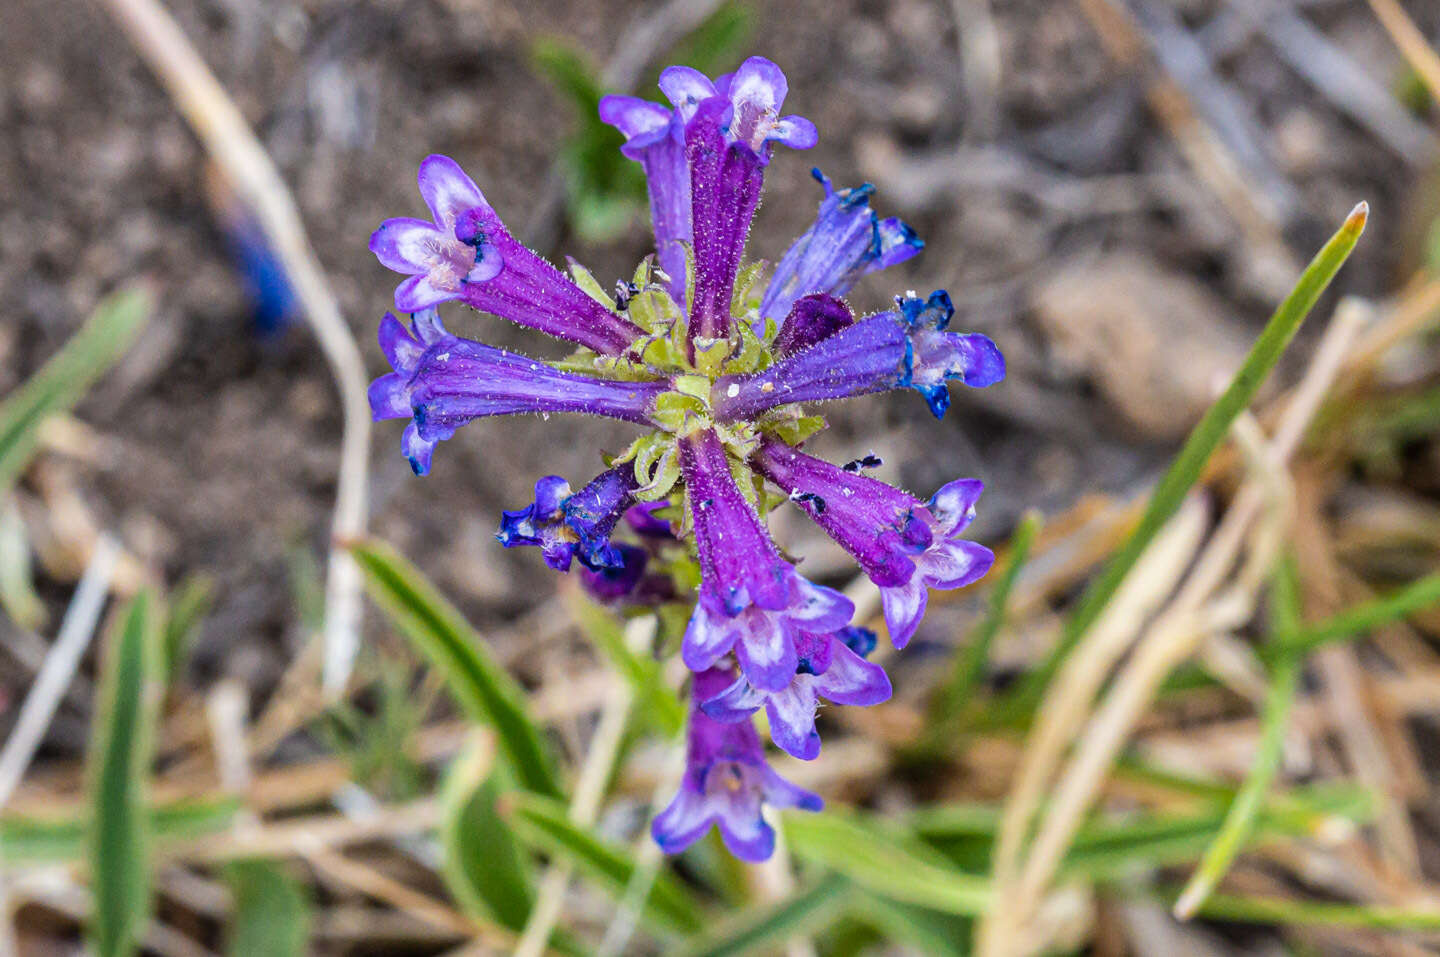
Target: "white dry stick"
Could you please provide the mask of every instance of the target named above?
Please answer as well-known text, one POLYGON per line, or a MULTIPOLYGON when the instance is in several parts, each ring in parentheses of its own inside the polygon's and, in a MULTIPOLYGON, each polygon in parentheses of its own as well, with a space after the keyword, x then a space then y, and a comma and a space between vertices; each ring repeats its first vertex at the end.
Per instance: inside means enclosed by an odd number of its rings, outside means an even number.
POLYGON ((57 638, 27 695, 10 736, 0 754, 0 809, 5 806, 19 784, 96 629, 119 553, 118 545, 107 535, 101 534, 97 539, 88 564, 62 622, 57 638))
POLYGON ((283 264, 331 369, 342 404, 343 431, 327 571, 325 610, 326 657, 323 673, 326 694, 337 695, 347 682, 358 645, 361 610, 361 572, 344 545, 362 539, 366 525, 366 492, 371 421, 363 359, 304 229, 294 200, 275 166, 240 111, 171 16, 156 0, 104 0, 247 208, 253 211, 271 247, 283 264))
MULTIPOLYGON (((1109 769, 1133 727, 1170 671, 1194 650, 1201 637, 1226 624, 1203 612, 1204 603, 1224 581, 1243 545, 1249 528, 1267 498, 1265 479, 1249 479, 1245 483, 1177 596, 1149 629, 1085 731, 1075 755, 1060 778, 1051 809, 1041 825, 1013 892, 1002 898, 1006 923, 984 939, 984 954, 994 957, 1011 952, 1004 940, 1006 927, 1022 927, 1050 882, 1109 769)), ((1269 448, 1269 467, 1283 470, 1339 369, 1356 334, 1368 317, 1368 310, 1353 299, 1341 303, 1299 388, 1283 415, 1269 448)), ((1263 572, 1262 553, 1278 548, 1278 536, 1268 537, 1267 548, 1257 548, 1240 577, 1251 585, 1263 572)), ((1228 618, 1247 603, 1228 592, 1223 603, 1228 618)))
MULTIPOLYGON (((634 696, 630 685, 616 676, 613 691, 603 708, 575 789, 568 815, 571 822, 580 826, 589 826, 596 820, 606 783, 609 779, 619 752, 634 696)), ((542 880, 535 902, 514 953, 514 957, 539 957, 544 952, 559 915, 573 869, 566 861, 551 864, 542 880)), ((650 615, 631 620, 626 626, 624 636, 626 647, 637 652, 650 644, 658 624, 657 619, 650 615)))

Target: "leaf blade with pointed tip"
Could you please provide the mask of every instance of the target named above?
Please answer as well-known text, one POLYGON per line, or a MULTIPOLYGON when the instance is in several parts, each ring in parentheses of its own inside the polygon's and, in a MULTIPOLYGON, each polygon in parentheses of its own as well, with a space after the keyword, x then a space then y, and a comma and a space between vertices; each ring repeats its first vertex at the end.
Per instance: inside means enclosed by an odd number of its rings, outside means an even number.
POLYGON ((151 901, 150 868, 151 827, 145 797, 153 746, 153 732, 161 684, 158 641, 152 597, 142 590, 119 617, 109 636, 102 675, 93 751, 89 760, 92 812, 90 870, 94 902, 89 938, 100 957, 126 957, 134 953, 149 917, 151 901))
POLYGON ((46 420, 73 407, 95 381, 125 353, 148 319, 152 308, 151 297, 139 287, 118 291, 102 301, 82 326, 53 357, 0 405, 0 494, 7 492, 29 463, 40 443, 40 428, 46 420))

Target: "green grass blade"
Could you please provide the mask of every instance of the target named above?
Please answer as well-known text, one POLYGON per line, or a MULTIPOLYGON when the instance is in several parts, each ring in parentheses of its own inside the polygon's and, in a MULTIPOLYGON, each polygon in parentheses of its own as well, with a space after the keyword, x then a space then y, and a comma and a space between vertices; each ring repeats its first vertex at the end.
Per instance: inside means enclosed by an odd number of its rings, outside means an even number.
POLYGON ((969 943, 973 934, 972 922, 968 919, 895 902, 873 894, 855 894, 848 912, 850 916, 870 926, 892 941, 906 945, 925 957, 963 957, 970 952, 969 943))
POLYGON ((1030 549, 1042 523, 1042 516, 1032 510, 1024 516, 1011 539, 1007 564, 993 587, 986 616, 975 632, 969 645, 957 658, 954 674, 936 697, 931 714, 931 744, 953 739, 957 722, 982 680, 993 642, 1004 623, 1010 594, 1028 558, 1030 549))
POLYGON ((1440 572, 1423 577, 1386 596, 1360 603, 1325 620, 1308 625, 1298 625, 1276 636, 1275 640, 1260 649, 1262 658, 1273 663, 1286 656, 1299 656, 1331 643, 1357 638, 1440 602, 1440 572))
POLYGON ((1214 452, 1225 439, 1234 420, 1249 405, 1313 306, 1353 250, 1365 226, 1369 207, 1362 202, 1308 265, 1293 288, 1273 314, 1232 381, 1197 424, 1151 494, 1147 507, 1133 532, 1089 588, 1067 620, 1059 641, 1042 665, 1029 672, 1003 704, 1000 717, 1009 722, 1020 721, 1032 712, 1058 668, 1100 615, 1156 534, 1177 510, 1214 452))
POLYGON ((351 551, 365 575, 368 592, 396 627, 444 676, 453 695, 471 719, 495 728, 502 751, 520 783, 527 789, 556 797, 563 795, 557 774, 542 732, 529 717, 522 690, 492 656, 486 643, 422 573, 385 543, 371 540, 353 545, 351 551))
POLYGON ((274 862, 261 859, 234 860, 225 867, 224 874, 234 900, 234 916, 229 930, 226 952, 229 957, 300 957, 307 952, 312 918, 312 905, 306 887, 274 862))
POLYGON ((92 943, 99 957, 124 957, 135 952, 151 911, 150 822, 145 800, 161 684, 158 641, 153 597, 141 591, 119 617, 107 640, 89 767, 93 819, 90 837, 90 872, 95 906, 89 931, 92 943))
POLYGON ((893 900, 970 918, 984 912, 991 900, 991 889, 987 878, 957 870, 943 855, 905 833, 853 815, 832 811, 816 815, 787 814, 784 824, 789 847, 797 858, 822 865, 847 877, 860 887, 893 900))
POLYGON ((854 892, 851 882, 838 875, 830 874, 809 887, 771 905, 748 908, 735 913, 702 938, 692 942, 680 952, 686 957, 742 957, 749 954, 777 952, 790 938, 812 934, 830 924, 843 913, 854 892))
MULTIPOLYGON (((78 861, 87 854, 88 824, 78 817, 41 819, 8 815, 0 819, 0 864, 48 863, 78 861)), ((149 829, 159 847, 220 832, 231 826, 240 807, 240 801, 232 796, 219 799, 177 802, 152 808, 149 813, 149 829)))
POLYGON ((1196 916, 1209 920, 1312 928, 1329 927, 1381 930, 1440 931, 1440 909, 1415 909, 1378 905, 1364 905, 1302 901, 1274 898, 1259 898, 1213 895, 1199 907, 1196 916))
POLYGON ((151 295, 136 286, 114 294, 103 300, 74 336, 39 370, 23 385, 0 404, 0 495, 7 491, 29 463, 39 444, 39 427, 47 418, 72 408, 92 385, 131 345, 152 312, 151 295))
POLYGON ((652 657, 636 655, 626 645, 622 628, 610 612, 576 592, 572 605, 577 622, 586 635, 609 660, 612 666, 634 690, 638 713, 664 735, 676 737, 684 726, 684 708, 674 691, 664 683, 660 663, 652 657))
MULTIPOLYGON (((559 802, 536 795, 518 792, 506 797, 507 812, 519 838, 536 849, 552 856, 566 859, 616 897, 623 896, 637 867, 628 848, 616 847, 570 821, 565 807, 559 802)), ((640 917, 652 930, 689 935, 698 932, 705 924, 701 907, 685 886, 667 872, 657 873, 640 917)))
MULTIPOLYGON (((1299 656, 1287 656, 1273 668, 1263 710, 1261 738, 1249 772, 1229 810, 1218 834, 1209 846, 1175 906, 1176 918, 1188 920, 1218 885, 1253 833, 1267 793, 1276 775, 1283 753, 1284 738, 1298 687, 1301 669, 1299 656)), ((1271 595, 1273 641, 1276 634, 1292 632, 1299 626, 1299 584, 1293 556, 1286 555, 1277 563, 1271 595)))
POLYGON ((475 743, 453 761, 441 790, 441 819, 439 835, 444 857, 443 872, 450 890, 466 910, 475 915, 494 919, 503 925, 517 930, 523 928, 534 902, 533 875, 513 831, 496 806, 502 791, 493 762, 493 748, 487 740, 475 743))
POLYGON ((0 503, 0 606, 15 624, 22 629, 35 630, 43 627, 48 617, 45 605, 35 590, 30 545, 23 519, 13 498, 0 503))
POLYGON ((172 680, 188 656, 190 648, 202 622, 212 607, 215 582, 208 576, 201 574, 187 578, 170 601, 162 632, 162 650, 167 680, 172 680))

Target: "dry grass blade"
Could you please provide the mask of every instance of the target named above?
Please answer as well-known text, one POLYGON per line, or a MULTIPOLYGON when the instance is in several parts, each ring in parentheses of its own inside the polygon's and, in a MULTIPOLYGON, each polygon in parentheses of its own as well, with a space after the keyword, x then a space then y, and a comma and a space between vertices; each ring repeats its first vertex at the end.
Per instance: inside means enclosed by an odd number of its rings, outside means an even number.
POLYGON ((155 0, 104 0, 168 91, 175 103, 249 209, 253 210, 266 238, 285 267, 330 367, 341 399, 344 424, 327 569, 325 627, 326 643, 325 686, 332 695, 346 684, 357 645, 361 611, 361 580, 357 565, 341 544, 362 539, 367 521, 366 490, 371 419, 363 359, 306 234, 294 200, 276 168, 237 107, 169 13, 155 0))
MULTIPOLYGON (((1166 676, 1214 629, 1239 626, 1253 613, 1254 593, 1279 544, 1281 521, 1277 512, 1253 534, 1250 529, 1265 504, 1267 479, 1257 478, 1245 483, 1175 598, 1146 630, 1132 659, 1121 669, 1113 686, 1084 729, 1075 754, 1059 779, 1048 814, 1044 818, 1017 878, 1008 870, 997 884, 996 907, 986 918, 978 935, 979 952, 987 957, 1000 957, 1017 952, 1018 932, 1031 918, 1116 756, 1166 676), (1250 558, 1236 575, 1237 585, 1218 593, 1248 538, 1251 544, 1250 558)), ((1285 411, 1264 463, 1269 470, 1282 470, 1342 364, 1364 318, 1363 310, 1342 306, 1332 322, 1292 402, 1285 411)), ((1054 689, 1056 696, 1065 694, 1063 682, 1054 689)))

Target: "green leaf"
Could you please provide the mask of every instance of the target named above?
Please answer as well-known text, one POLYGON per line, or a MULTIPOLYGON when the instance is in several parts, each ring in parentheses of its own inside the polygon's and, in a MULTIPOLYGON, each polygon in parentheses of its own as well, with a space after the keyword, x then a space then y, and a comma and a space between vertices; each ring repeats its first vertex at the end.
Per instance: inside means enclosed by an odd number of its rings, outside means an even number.
MULTIPOLYGON (((636 869, 630 850, 611 844, 570 821, 565 807, 558 802, 536 795, 517 792, 506 797, 507 813, 520 839, 540 851, 567 860, 617 897, 624 894, 636 869)), ((687 889, 669 873, 661 871, 654 880, 641 917, 654 931, 693 934, 705 925, 701 908, 687 889)))
POLYGON ((1302 655, 1328 644, 1355 639, 1413 613, 1440 603, 1440 572, 1423 577, 1391 594, 1358 604, 1327 619, 1307 626, 1295 625, 1260 648, 1261 658, 1273 663, 1284 657, 1302 655))
POLYGON ((214 581, 208 575, 198 574, 187 578, 179 588, 169 603, 162 634, 163 663, 167 680, 171 680, 188 656, 190 648, 202 622, 211 609, 213 601, 214 581))
MULTIPOLYGON (((1290 714, 1299 685, 1301 662, 1299 656, 1290 656, 1280 661, 1273 670, 1263 712, 1261 738, 1246 779, 1230 806, 1219 832, 1207 849, 1176 905, 1176 916, 1183 920, 1189 918, 1219 884, 1253 833, 1267 793, 1278 771, 1290 714)), ((1277 633, 1294 631, 1300 622, 1298 577, 1293 556, 1287 554, 1277 563, 1271 593, 1271 642, 1277 633)))
POLYGON ((787 839, 794 855, 843 874, 864 889, 895 901, 913 904, 941 912, 968 917, 979 915, 989 906, 991 891, 987 878, 957 870, 943 855, 906 833, 853 814, 831 811, 819 815, 786 815, 784 823, 787 839))
POLYGON ((1147 507, 1133 532, 1086 592, 1067 620, 1059 642, 1039 668, 1030 671, 996 711, 1002 722, 1017 722, 1031 714, 1060 665, 1096 621, 1158 531, 1171 518, 1198 479, 1214 451, 1224 441, 1234 420, 1246 409, 1300 327, 1306 316, 1354 249, 1368 218, 1368 206, 1362 202, 1308 265, 1287 297, 1277 308, 1229 385, 1197 424, 1151 494, 1147 507))
POLYGON ((299 957, 307 952, 312 918, 312 906, 306 887, 274 862, 260 858, 230 861, 223 871, 234 900, 234 916, 229 931, 226 952, 230 957, 299 957))
POLYGON ((1440 909, 1405 908, 1380 905, 1363 905, 1313 902, 1275 898, 1254 898, 1214 895, 1198 908, 1196 916, 1209 920, 1302 927, 1335 927, 1382 930, 1440 931, 1440 909))
POLYGON ((151 296, 137 286, 113 294, 102 301, 80 329, 43 367, 0 405, 0 495, 8 491, 27 466, 38 447, 40 427, 46 419, 72 408, 92 385, 130 346, 149 317, 152 307, 151 296))
POLYGON ((365 575, 368 592, 393 623, 444 676, 453 695, 470 718, 496 729, 502 753, 524 788, 555 797, 562 794, 552 758, 541 731, 529 718, 522 690, 493 657, 487 645, 462 616, 415 567, 384 542, 369 540, 353 545, 351 551, 365 575))
POLYGON ((641 716, 664 735, 672 737, 678 735, 684 724, 684 709, 675 693, 664 682, 660 663, 652 657, 636 655, 626 645, 621 625, 609 611, 590 600, 576 589, 570 592, 573 612, 582 630, 606 656, 613 667, 633 689, 641 716))
POLYGON ((94 817, 90 837, 90 874, 95 899, 89 937, 99 957, 121 957, 135 953, 151 910, 150 859, 151 834, 145 800, 161 684, 158 636, 152 595, 144 590, 132 600, 108 635, 93 736, 94 746, 89 762, 91 804, 94 817))
POLYGON ((34 588, 30 547, 23 519, 15 502, 11 499, 0 504, 0 604, 15 624, 22 629, 34 630, 43 627, 48 616, 44 605, 34 588))
POLYGON ((856 894, 848 912, 854 917, 868 924, 893 941, 907 945, 926 957, 962 957, 969 952, 969 942, 972 936, 972 920, 888 900, 878 895, 856 894))
POLYGON ((441 791, 441 818, 439 836, 443 852, 443 871, 449 889, 467 911, 478 916, 491 917, 509 928, 522 929, 534 902, 532 873, 510 826, 496 806, 502 791, 493 762, 494 744, 486 737, 474 741, 450 766, 441 791))
POLYGON ((690 944, 681 952, 687 957, 740 957, 747 954, 776 952, 789 938, 811 934, 828 925, 843 913, 854 892, 851 882, 839 875, 830 874, 811 886, 776 903, 738 911, 701 939, 690 944))
MULTIPOLYGON (((10 864, 77 861, 87 854, 88 823, 80 817, 74 815, 61 818, 42 818, 11 816, 0 818, 0 863, 10 864)), ((238 799, 229 796, 219 799, 189 800, 152 808, 149 813, 149 827, 158 847, 220 832, 230 827, 240 807, 238 799)))

